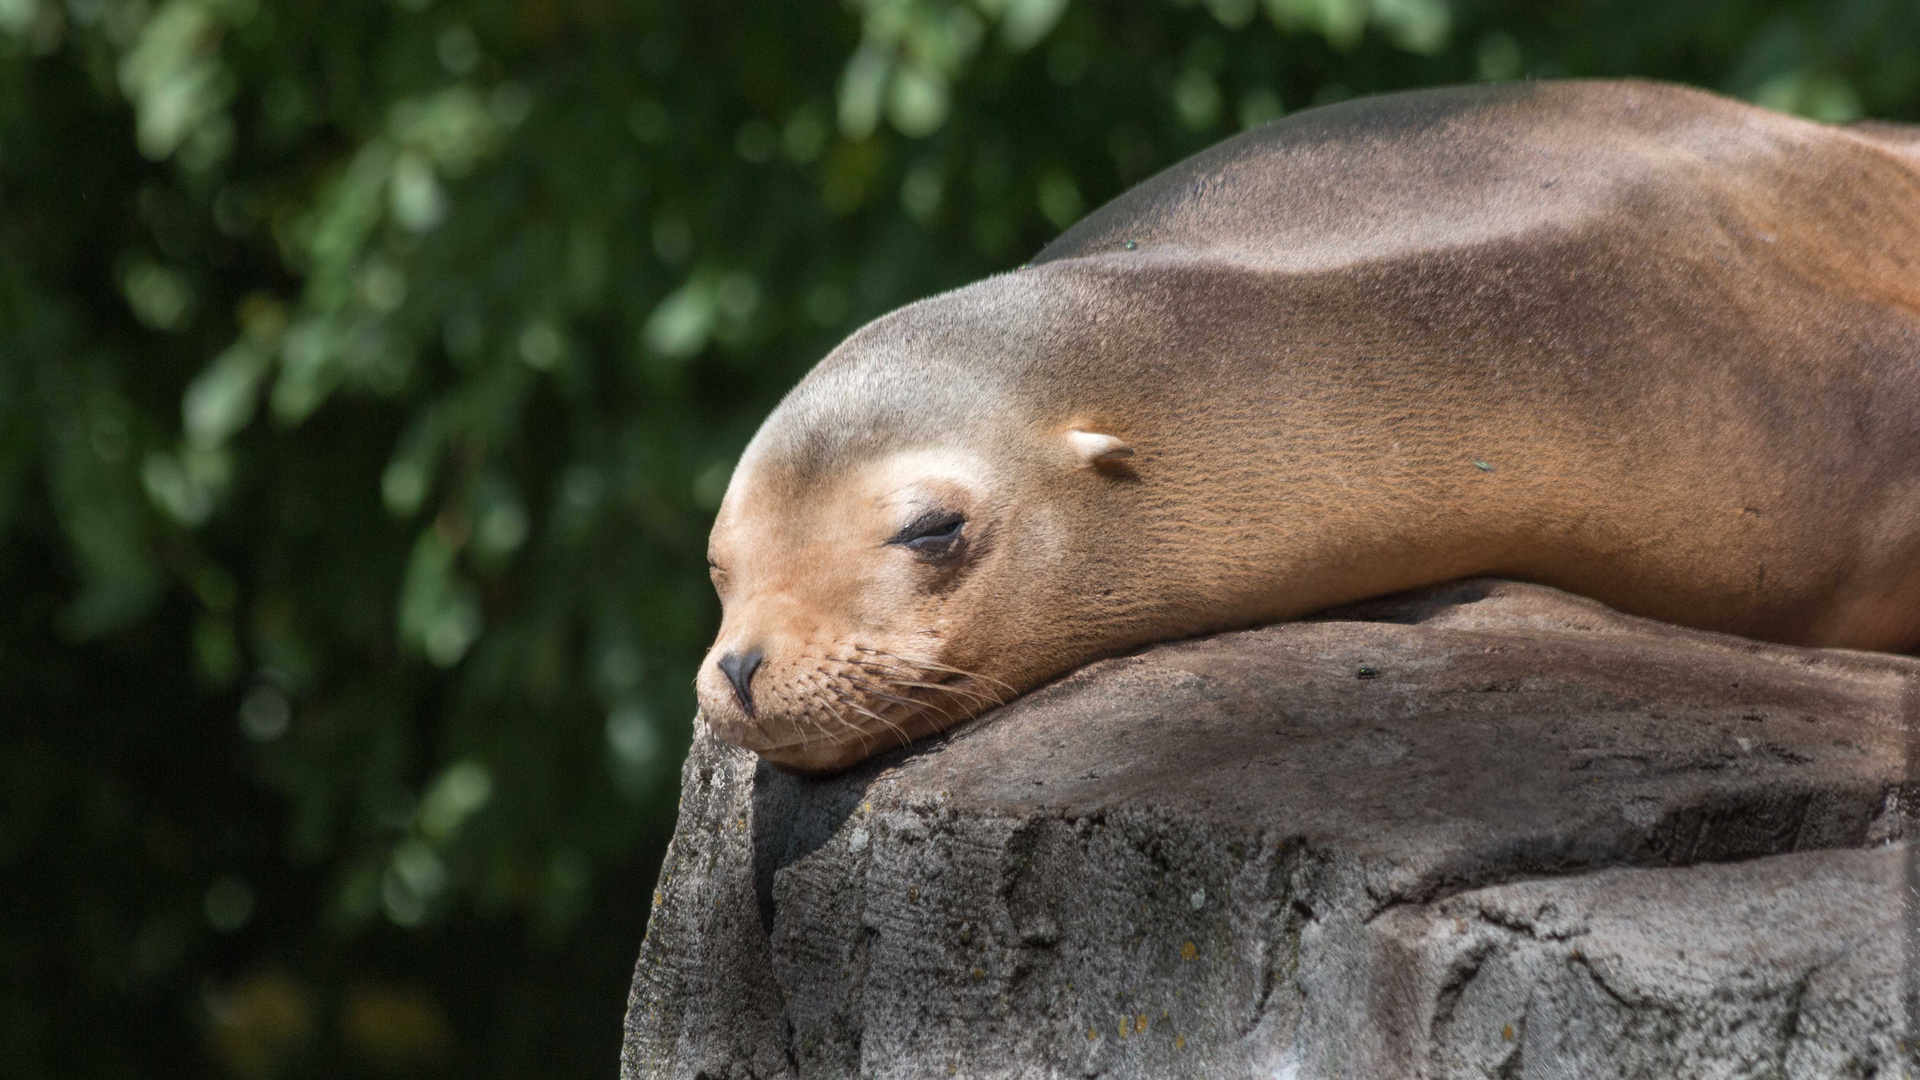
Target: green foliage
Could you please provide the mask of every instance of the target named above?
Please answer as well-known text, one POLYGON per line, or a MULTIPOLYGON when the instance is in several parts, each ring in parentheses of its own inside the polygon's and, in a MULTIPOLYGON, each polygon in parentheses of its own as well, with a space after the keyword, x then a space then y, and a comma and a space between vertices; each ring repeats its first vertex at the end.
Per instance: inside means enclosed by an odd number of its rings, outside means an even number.
POLYGON ((1634 74, 1686 80, 1825 119, 1920 116, 1920 11, 1904 0, 1517 3, 1492 0, 854 0, 850 3, 632 0, 0 0, 0 574, 12 615, 0 624, 0 960, 0 1057, 23 1075, 610 1075, 620 1011, 689 731, 691 673, 717 616, 702 564, 704 536, 736 453, 783 390, 850 328, 903 302, 1015 265, 1086 211, 1163 166, 1244 127, 1351 94, 1476 79, 1634 74))

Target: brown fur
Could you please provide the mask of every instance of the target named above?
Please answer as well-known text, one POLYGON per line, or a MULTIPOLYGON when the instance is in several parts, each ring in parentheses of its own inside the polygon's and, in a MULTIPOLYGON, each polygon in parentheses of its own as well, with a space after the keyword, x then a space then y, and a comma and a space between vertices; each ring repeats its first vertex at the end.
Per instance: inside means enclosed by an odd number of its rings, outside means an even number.
POLYGON ((857 332, 790 393, 749 447, 732 481, 711 541, 726 620, 698 682, 704 713, 721 735, 790 768, 833 768, 939 728, 1096 657, 1143 643, 1301 615, 1337 603, 1476 574, 1545 582, 1657 619, 1788 643, 1899 651, 1920 649, 1920 135, 1895 125, 1824 126, 1678 87, 1627 82, 1526 85, 1402 94, 1314 110, 1232 139, 1131 190, 1063 235, 1027 268, 907 307, 857 332), (964 556, 935 566, 887 540, 929 505, 964 513, 964 556), (748 718, 712 661, 749 645, 766 650, 748 718), (1123 439, 1135 455, 1090 466, 1072 451, 1071 428, 1123 439))

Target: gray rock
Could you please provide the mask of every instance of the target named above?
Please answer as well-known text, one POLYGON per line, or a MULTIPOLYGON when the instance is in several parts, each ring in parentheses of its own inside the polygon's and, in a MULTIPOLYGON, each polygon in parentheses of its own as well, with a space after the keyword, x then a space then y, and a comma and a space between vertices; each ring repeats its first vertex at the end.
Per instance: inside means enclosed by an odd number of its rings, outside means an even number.
POLYGON ((1345 608, 1320 619, 1165 645, 1094 664, 949 735, 826 779, 785 776, 701 733, 686 764, 680 825, 663 870, 629 1005, 622 1073, 638 1077, 1894 1077, 1916 1067, 1905 1040, 1917 961, 1904 808, 1917 796, 1908 741, 1920 736, 1920 659, 1773 646, 1633 619, 1547 588, 1481 580, 1345 608))

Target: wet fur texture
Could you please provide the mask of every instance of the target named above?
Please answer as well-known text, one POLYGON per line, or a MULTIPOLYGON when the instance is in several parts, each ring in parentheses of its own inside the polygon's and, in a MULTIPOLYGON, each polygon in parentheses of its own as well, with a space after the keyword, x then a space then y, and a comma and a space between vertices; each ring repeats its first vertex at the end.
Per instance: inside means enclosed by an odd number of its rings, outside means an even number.
POLYGON ((1476 574, 1556 585, 1631 613, 1779 642, 1897 651, 1920 650, 1920 133, 1898 125, 1823 126, 1679 87, 1629 82, 1533 84, 1409 93, 1312 110, 1230 140, 1138 186, 1067 231, 1027 268, 912 305, 862 328, 811 372, 771 415, 737 467, 711 542, 726 618, 698 682, 704 714, 720 735, 793 769, 833 769, 950 724, 1096 657, 1145 643, 1297 616, 1338 603, 1476 574), (928 507, 965 514, 960 554, 929 563, 896 539, 928 507), (766 652, 749 716, 714 662, 750 645, 766 652), (1111 435, 1134 455, 1089 466, 1073 450, 1070 430, 1111 435))

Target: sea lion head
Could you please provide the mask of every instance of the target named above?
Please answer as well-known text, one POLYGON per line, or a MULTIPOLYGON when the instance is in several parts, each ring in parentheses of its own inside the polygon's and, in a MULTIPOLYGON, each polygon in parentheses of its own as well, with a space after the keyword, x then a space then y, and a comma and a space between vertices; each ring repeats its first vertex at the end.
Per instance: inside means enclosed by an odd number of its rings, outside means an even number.
POLYGON ((1099 473, 1123 467, 1132 449, 1059 401, 1022 387, 1020 372, 1047 350, 1047 320, 1003 278, 912 305, 863 328, 820 363, 772 412, 737 464, 711 534, 708 559, 723 608, 722 627, 695 680, 703 712, 716 734, 783 767, 807 771, 840 768, 988 709, 1078 659, 1072 619, 1060 617, 1062 597, 1087 586, 1089 561, 1061 558, 1076 542, 1072 523, 1089 511, 1070 504, 1099 494, 1099 473))

